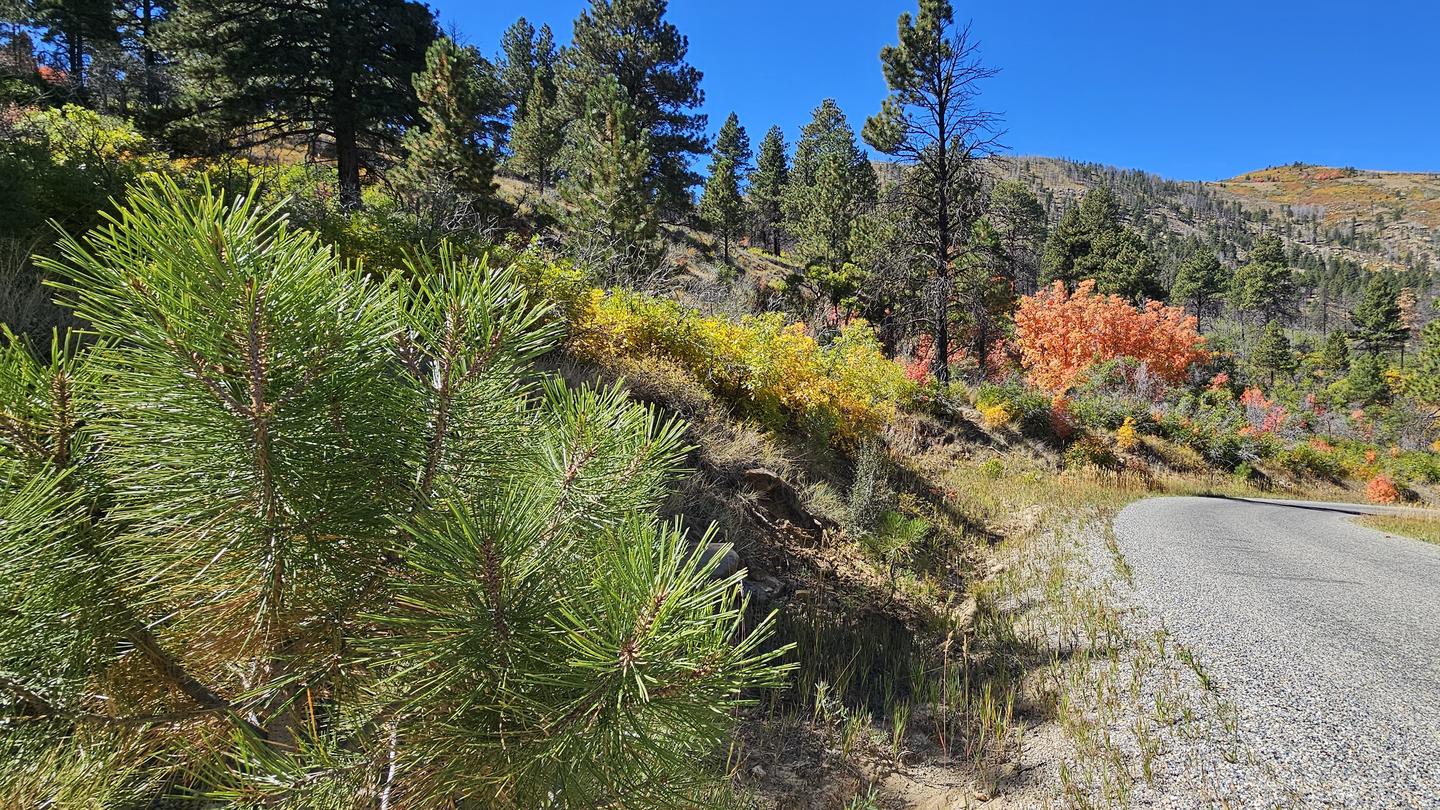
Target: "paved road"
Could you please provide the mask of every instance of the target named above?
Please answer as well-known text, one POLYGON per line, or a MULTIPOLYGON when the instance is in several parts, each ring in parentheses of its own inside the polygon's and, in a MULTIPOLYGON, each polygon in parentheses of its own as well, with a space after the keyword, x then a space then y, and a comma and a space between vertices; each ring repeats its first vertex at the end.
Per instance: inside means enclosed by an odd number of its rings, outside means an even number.
POLYGON ((1155 498, 1134 503, 1119 514, 1114 525, 1121 550, 1133 570, 1138 600, 1161 617, 1175 638, 1191 647, 1240 713, 1242 733, 1299 793, 1305 806, 1440 807, 1440 546, 1385 534, 1353 523, 1353 516, 1373 509, 1352 504, 1198 498, 1155 498))

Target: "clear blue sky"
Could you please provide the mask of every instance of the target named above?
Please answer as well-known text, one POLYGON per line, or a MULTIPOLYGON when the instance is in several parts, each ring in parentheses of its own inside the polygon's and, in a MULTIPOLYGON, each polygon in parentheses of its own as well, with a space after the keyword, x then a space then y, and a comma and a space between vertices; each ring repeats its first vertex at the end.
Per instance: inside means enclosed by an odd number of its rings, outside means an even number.
MULTIPOLYGON (((984 4, 956 2, 958 19, 972 18, 985 61, 1003 71, 984 88, 985 106, 1006 114, 1006 144, 1012 153, 1068 157, 1148 170, 1179 179, 1215 180, 1264 166, 1294 161, 1387 170, 1440 171, 1440 0, 1192 0, 993 0, 984 4)), ((755 142, 773 122, 782 125, 790 142, 822 97, 835 97, 857 128, 885 94, 878 58, 879 47, 894 40, 896 16, 916 4, 908 0, 671 0, 669 17, 690 39, 690 61, 701 70, 712 134, 730 111, 736 111, 755 142)), ((431 0, 442 20, 487 54, 497 51, 500 34, 518 16, 549 23, 563 42, 585 0, 534 0, 512 3, 431 0)))

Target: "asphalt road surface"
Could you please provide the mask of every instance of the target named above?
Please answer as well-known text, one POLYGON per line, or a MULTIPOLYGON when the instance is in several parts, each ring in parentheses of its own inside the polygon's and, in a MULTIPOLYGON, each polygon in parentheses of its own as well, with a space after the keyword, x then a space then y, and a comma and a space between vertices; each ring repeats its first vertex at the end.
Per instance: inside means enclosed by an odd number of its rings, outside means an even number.
POLYGON ((1115 520, 1116 539, 1132 570, 1139 602, 1161 618, 1175 639, 1191 648, 1227 699, 1238 709, 1241 729, 1260 759, 1272 764, 1304 806, 1440 807, 1440 546, 1355 525, 1355 514, 1381 510, 1363 505, 1208 498, 1154 498, 1129 505, 1115 520))

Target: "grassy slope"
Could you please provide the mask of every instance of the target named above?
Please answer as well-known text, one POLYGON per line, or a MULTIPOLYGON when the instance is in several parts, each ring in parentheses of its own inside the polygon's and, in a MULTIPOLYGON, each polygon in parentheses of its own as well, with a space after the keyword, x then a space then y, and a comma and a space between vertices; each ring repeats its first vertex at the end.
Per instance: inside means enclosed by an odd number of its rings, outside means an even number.
POLYGON ((1440 545, 1440 517, 1428 517, 1404 515, 1375 515, 1357 518, 1357 522, 1387 533, 1409 537, 1440 545))
POLYGON ((1440 228, 1440 174, 1362 171, 1304 165, 1274 167, 1247 173, 1215 185, 1241 196, 1270 203, 1293 206, 1324 206, 1324 223, 1334 226, 1353 218, 1361 221, 1373 220, 1375 213, 1384 211, 1390 217, 1397 215, 1430 229, 1440 228))

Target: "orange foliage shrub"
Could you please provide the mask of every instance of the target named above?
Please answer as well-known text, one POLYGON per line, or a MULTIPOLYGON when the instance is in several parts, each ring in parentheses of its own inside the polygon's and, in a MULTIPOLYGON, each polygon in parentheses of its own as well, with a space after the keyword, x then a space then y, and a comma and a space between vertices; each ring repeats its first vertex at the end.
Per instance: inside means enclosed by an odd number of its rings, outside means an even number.
POLYGON ((1204 338, 1197 333, 1195 318, 1186 315, 1182 309, 1151 301, 1138 310, 1118 296, 1095 294, 1093 280, 1086 280, 1070 295, 1059 281, 1051 288, 1021 299, 1015 317, 1016 335, 1024 367, 1032 383, 1051 391, 1065 391, 1083 379, 1084 372, 1096 363, 1127 356, 1145 363, 1153 374, 1170 383, 1182 383, 1191 365, 1208 359, 1204 338))
POLYGON ((1400 492, 1392 480, 1383 474, 1374 476, 1367 484, 1365 491, 1366 497, 1369 501, 1379 504, 1396 504, 1400 499, 1400 492))

